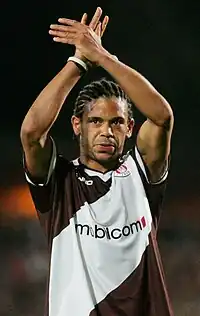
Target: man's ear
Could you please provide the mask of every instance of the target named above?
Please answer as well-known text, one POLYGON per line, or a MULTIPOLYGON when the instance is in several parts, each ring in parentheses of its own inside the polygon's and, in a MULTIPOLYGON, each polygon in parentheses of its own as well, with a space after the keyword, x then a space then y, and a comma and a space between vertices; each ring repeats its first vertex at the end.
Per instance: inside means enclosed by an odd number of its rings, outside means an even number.
POLYGON ((76 136, 80 135, 81 129, 81 120, 80 118, 75 116, 74 114, 71 119, 71 123, 72 123, 73 130, 76 136))
POLYGON ((127 138, 130 138, 132 136, 133 130, 135 123, 134 119, 132 118, 133 119, 129 120, 128 124, 127 135, 126 133, 127 138))

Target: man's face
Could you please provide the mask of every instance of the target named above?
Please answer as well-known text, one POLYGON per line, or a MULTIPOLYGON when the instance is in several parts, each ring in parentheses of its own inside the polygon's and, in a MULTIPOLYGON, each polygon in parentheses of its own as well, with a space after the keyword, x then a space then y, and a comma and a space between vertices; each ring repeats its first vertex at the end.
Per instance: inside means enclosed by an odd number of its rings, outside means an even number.
POLYGON ((76 135, 80 134, 80 144, 81 154, 88 164, 92 160, 104 165, 109 164, 117 160, 118 157, 122 154, 126 138, 131 136, 133 127, 133 120, 128 120, 128 112, 127 103, 119 98, 113 98, 100 98, 86 105, 83 116, 81 120, 75 117, 72 120, 74 131, 76 135))

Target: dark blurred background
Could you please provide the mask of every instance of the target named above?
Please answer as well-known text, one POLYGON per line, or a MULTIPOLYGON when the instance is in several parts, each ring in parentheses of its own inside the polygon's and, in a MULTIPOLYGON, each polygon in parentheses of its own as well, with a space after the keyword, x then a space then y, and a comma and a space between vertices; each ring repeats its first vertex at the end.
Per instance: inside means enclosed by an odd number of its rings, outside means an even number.
MULTIPOLYGON (((199 86, 200 60, 200 42, 199 38, 200 24, 199 14, 200 8, 200 1, 166 0, 146 0, 68 1, 58 1, 2 2, 1 7, 1 33, 0 50, 1 88, 0 143, 1 147, 0 208, 0 316, 42 316, 44 300, 47 269, 47 256, 45 239, 35 215, 35 213, 24 178, 22 167, 22 154, 19 136, 21 123, 28 109, 41 90, 48 82, 64 65, 67 59, 74 51, 72 47, 54 43, 48 33, 49 25, 56 22, 59 16, 77 19, 86 11, 91 17, 97 5, 101 6, 106 14, 110 15, 110 22, 103 40, 104 47, 124 62, 144 74, 165 97, 173 107, 175 118, 175 123, 172 146, 172 160, 168 186, 159 234, 159 242, 169 290, 176 316, 200 316, 200 170, 199 166, 200 156, 200 128, 199 124, 200 110, 200 90, 199 86)), ((91 80, 107 75, 102 69, 95 69, 78 83, 68 99, 52 131, 54 137, 61 152, 69 158, 75 157, 77 152, 76 145, 73 140, 70 122, 74 100, 80 88, 91 80)), ((145 119, 135 110, 137 126, 145 119)))

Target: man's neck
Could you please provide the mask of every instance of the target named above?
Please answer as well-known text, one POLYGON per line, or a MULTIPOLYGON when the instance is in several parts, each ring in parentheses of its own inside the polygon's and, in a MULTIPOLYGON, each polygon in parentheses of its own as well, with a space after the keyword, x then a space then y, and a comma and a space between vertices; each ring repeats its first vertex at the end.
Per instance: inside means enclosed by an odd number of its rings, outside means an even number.
POLYGON ((113 161, 109 163, 108 162, 102 163, 99 162, 95 160, 91 159, 86 159, 86 157, 84 156, 80 156, 80 160, 82 164, 83 164, 90 169, 92 169, 99 172, 104 173, 111 170, 115 170, 119 163, 117 162, 119 161, 113 161))

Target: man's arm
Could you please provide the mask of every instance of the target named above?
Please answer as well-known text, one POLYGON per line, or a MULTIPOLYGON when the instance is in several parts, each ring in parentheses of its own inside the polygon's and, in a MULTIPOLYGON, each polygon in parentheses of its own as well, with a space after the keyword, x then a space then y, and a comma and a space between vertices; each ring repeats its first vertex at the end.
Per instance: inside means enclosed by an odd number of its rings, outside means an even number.
MULTIPOLYGON (((27 113, 21 127, 21 131, 20 135, 23 148, 25 154, 26 168, 32 177, 41 180, 46 179, 49 167, 49 165, 52 153, 52 142, 48 134, 50 129, 57 118, 60 112, 66 98, 81 76, 79 68, 70 60, 57 75, 52 79, 39 95, 27 113)), ((103 11, 98 7, 90 23, 90 27, 99 34, 96 35, 100 37, 103 35, 99 33, 98 23, 103 11)), ((76 49, 75 56, 84 61, 87 59, 76 49)), ((86 22, 87 16, 85 13, 80 23, 85 24, 86 22)), ((108 20, 107 17, 104 21, 104 31, 108 20)), ((64 32, 63 36, 67 36, 64 32)))
POLYGON ((167 163, 170 151, 170 145, 174 119, 172 110, 169 104, 147 80, 140 74, 138 72, 117 60, 111 55, 106 52, 102 52, 99 61, 100 66, 104 68, 120 85, 130 98, 137 108, 147 119, 143 124, 140 129, 137 136, 137 147, 150 172, 151 182, 157 182, 163 174, 167 167, 167 163))
POLYGON ((47 176, 52 149, 52 143, 48 135, 49 130, 55 121, 59 113, 66 98, 70 91, 80 78, 80 71, 74 63, 68 62, 64 67, 48 85, 44 89, 39 95, 31 107, 26 115, 21 127, 21 133, 20 135, 23 148, 25 154, 26 166, 29 172, 33 178, 43 179, 47 176))

